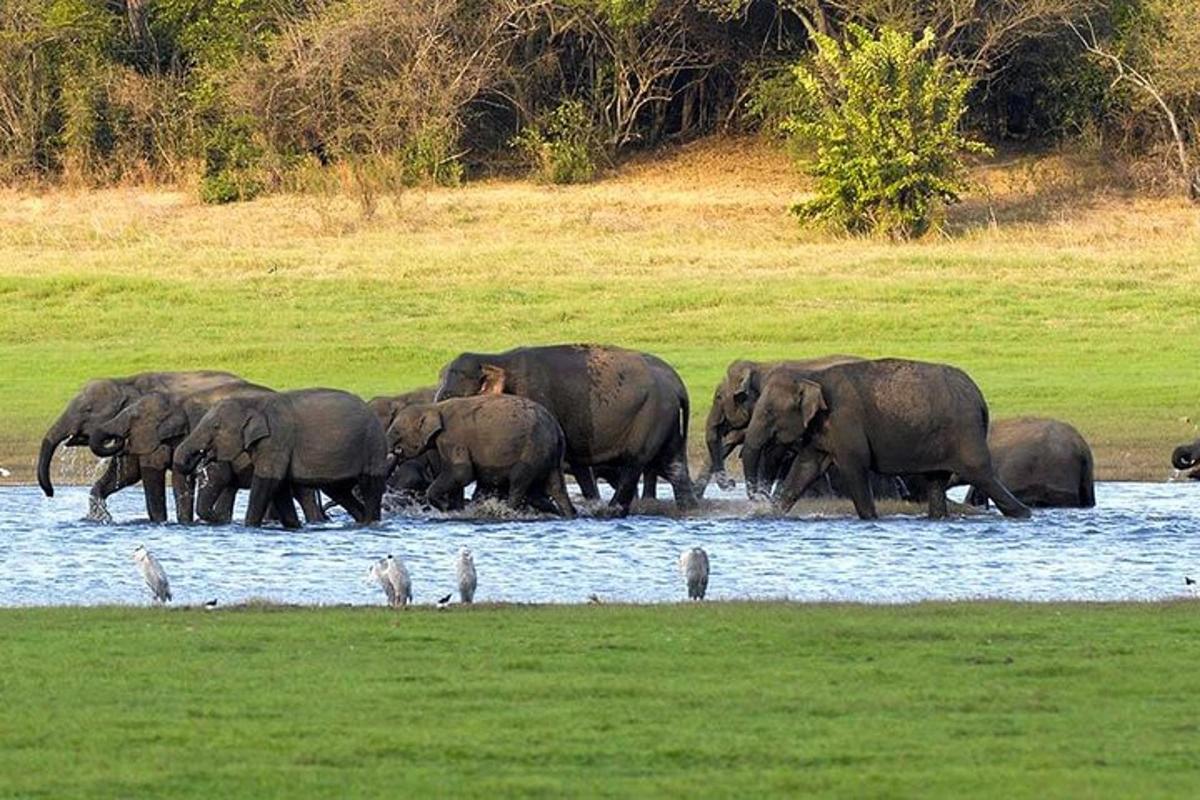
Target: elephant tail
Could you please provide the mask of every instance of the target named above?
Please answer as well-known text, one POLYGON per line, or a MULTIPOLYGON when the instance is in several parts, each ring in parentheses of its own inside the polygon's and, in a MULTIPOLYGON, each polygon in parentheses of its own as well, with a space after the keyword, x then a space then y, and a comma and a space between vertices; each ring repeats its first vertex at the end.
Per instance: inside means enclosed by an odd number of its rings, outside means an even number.
POLYGON ((1079 500, 1081 507, 1090 508, 1095 506, 1094 479, 1094 462, 1090 450, 1085 450, 1082 456, 1082 461, 1080 475, 1079 500))

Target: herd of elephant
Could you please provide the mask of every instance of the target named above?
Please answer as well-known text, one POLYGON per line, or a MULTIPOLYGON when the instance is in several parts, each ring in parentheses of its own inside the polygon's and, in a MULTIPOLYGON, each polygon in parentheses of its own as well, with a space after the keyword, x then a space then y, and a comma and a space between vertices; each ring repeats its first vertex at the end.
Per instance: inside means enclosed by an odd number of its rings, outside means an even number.
MULTIPOLYGON (((301 526, 296 502, 308 522, 325 521, 321 492, 362 524, 378 521, 385 493, 447 511, 463 507, 465 488, 475 484, 474 499, 495 498, 515 506, 571 517, 575 512, 563 475, 571 472, 585 499, 598 499, 597 479, 613 486, 612 506, 627 514, 642 480, 644 497, 654 497, 659 478, 671 484, 676 504, 684 510, 697 505, 710 481, 732 488, 724 463, 740 446, 748 497, 769 499, 785 514, 806 493, 848 496, 862 519, 877 517, 876 496, 927 502, 931 518, 947 516, 946 488, 969 483, 968 503, 994 502, 1005 516, 1026 517, 1030 506, 1093 506, 1093 456, 1080 434, 1067 423, 1036 417, 989 422, 988 407, 976 383, 956 367, 919 361, 841 356, 769 363, 735 360, 716 389, 706 426, 707 465, 693 482, 686 455, 691 404, 677 371, 653 355, 610 346, 561 345, 518 348, 497 354, 462 353, 442 369, 438 386, 365 401, 351 393, 323 388, 278 392, 223 371, 161 372, 89 381, 69 403, 42 441, 37 468, 41 489, 52 497, 51 463, 58 446, 86 446, 109 462, 91 490, 91 517, 105 517, 108 495, 141 481, 151 521, 167 521, 166 476, 170 471, 178 522, 231 522, 237 490, 250 489, 245 523, 255 527, 272 517, 288 529, 301 526)), ((1177 469, 1198 464, 1200 441, 1175 452, 1177 469)))

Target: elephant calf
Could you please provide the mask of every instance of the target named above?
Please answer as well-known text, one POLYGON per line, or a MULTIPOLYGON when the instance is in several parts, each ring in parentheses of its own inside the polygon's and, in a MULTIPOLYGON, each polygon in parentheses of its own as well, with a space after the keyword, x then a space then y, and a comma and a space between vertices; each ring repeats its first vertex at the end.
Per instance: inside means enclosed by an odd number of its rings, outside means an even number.
MULTIPOLYGON (((987 441, 996 475, 1015 497, 1027 505, 1035 507, 1072 507, 1089 508, 1095 505, 1093 458, 1090 448, 1079 432, 1067 423, 1047 418, 1016 418, 995 421, 990 428, 987 441)), ((974 486, 966 497, 969 504, 987 506, 987 496, 974 486)))
POLYGON ((398 411, 386 434, 391 452, 400 460, 414 459, 434 449, 439 457, 442 468, 425 495, 431 504, 442 510, 450 508, 465 486, 474 481, 483 494, 503 492, 514 509, 529 504, 572 518, 576 512, 567 494, 562 469, 566 439, 556 419, 541 405, 521 397, 497 394, 448 399, 437 403, 411 405, 398 411), (543 502, 548 498, 554 505, 543 502))
POLYGON ((206 458, 233 463, 245 453, 249 457, 252 475, 246 525, 261 526, 268 505, 273 505, 284 527, 300 527, 291 498, 293 486, 321 489, 360 523, 378 522, 387 471, 387 452, 385 434, 376 416, 361 399, 349 393, 328 389, 309 389, 248 398, 232 398, 221 401, 206 414, 174 451, 174 468, 188 475, 206 458), (353 493, 357 487, 361 501, 353 493))

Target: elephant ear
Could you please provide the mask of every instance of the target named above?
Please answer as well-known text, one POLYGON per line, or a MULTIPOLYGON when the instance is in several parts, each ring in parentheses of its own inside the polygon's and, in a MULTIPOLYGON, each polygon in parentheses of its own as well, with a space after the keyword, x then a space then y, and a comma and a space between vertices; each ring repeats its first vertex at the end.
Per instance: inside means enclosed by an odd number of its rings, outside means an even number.
POLYGON ((742 368, 741 373, 737 376, 733 383, 733 398, 739 404, 743 403, 750 397, 752 393, 757 391, 755 370, 748 365, 742 368))
POLYGON ((157 437, 160 442, 164 442, 176 437, 185 436, 189 431, 189 426, 187 417, 182 411, 176 410, 170 413, 157 427, 157 437))
POLYGON ((242 429, 243 449, 247 450, 257 442, 270 435, 270 430, 265 415, 256 411, 245 422, 242 429))
POLYGON ((479 394, 503 394, 505 389, 506 381, 506 374, 503 368, 495 365, 486 364, 481 367, 483 378, 479 394))
POLYGON ((418 428, 418 432, 422 445, 423 451, 432 447, 436 438, 444 429, 443 419, 440 412, 436 409, 430 409, 421 415, 418 428))
POLYGON ((817 414, 828 409, 820 384, 810 380, 800 380, 798 384, 797 405, 800 412, 803 427, 806 431, 817 414))

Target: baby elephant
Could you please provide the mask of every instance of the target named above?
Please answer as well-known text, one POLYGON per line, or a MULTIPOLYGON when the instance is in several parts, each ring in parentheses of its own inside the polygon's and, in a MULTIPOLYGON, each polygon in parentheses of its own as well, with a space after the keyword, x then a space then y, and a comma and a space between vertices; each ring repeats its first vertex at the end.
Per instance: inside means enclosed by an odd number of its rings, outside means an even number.
POLYGON ((434 448, 441 459, 441 470, 425 494, 430 504, 447 511, 463 488, 474 480, 483 494, 501 493, 515 509, 527 504, 568 517, 575 517, 575 510, 567 494, 562 471, 565 448, 564 433, 555 418, 540 404, 515 395, 479 395, 434 403, 411 405, 397 412, 387 432, 389 448, 400 459, 411 459, 434 448))
POLYGON ((386 436, 377 418, 361 399, 349 393, 330 389, 309 389, 248 398, 228 398, 213 406, 174 451, 174 468, 190 475, 204 459, 231 462, 247 453, 253 471, 246 525, 261 526, 268 505, 273 505, 285 527, 300 527, 291 499, 292 486, 320 489, 341 505, 360 523, 378 522, 387 469, 386 436), (361 501, 352 492, 357 487, 361 501))

